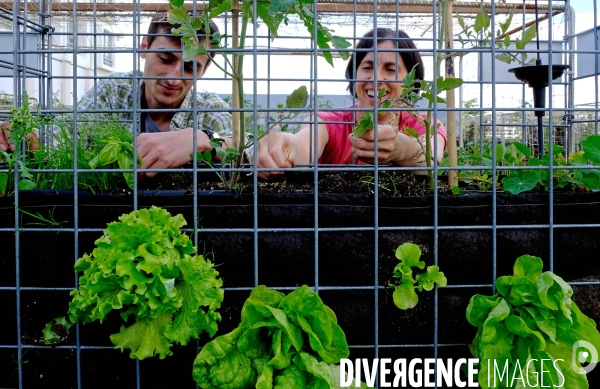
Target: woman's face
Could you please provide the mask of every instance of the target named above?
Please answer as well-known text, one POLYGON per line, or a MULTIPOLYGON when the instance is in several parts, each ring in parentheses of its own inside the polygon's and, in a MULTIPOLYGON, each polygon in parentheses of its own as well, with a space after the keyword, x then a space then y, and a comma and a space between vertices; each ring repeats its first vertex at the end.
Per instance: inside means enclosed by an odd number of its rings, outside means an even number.
MULTIPOLYGON (((373 52, 368 52, 359 65, 356 72, 356 79, 365 81, 356 81, 355 88, 359 108, 370 108, 385 100, 392 100, 399 97, 402 92, 402 81, 409 73, 398 52, 392 52, 388 50, 397 50, 392 41, 382 41, 377 46, 377 56, 376 59, 373 52), (385 90, 384 94, 380 100, 376 102, 378 93, 383 87, 385 90), (377 69, 377 91, 374 83, 375 69, 377 69)), ((389 113, 379 114, 379 124, 386 124, 389 113)), ((357 113, 357 117, 363 116, 361 113, 357 113)))

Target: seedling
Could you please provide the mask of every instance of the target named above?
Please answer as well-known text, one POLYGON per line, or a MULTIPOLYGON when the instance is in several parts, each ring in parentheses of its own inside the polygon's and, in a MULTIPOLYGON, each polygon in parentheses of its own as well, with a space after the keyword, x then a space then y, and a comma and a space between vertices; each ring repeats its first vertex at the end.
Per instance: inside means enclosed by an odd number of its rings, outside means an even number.
POLYGON ((11 133, 7 140, 9 144, 14 144, 15 148, 14 152, 10 153, 7 151, 0 150, 0 161, 4 161, 7 167, 7 172, 0 172, 0 194, 6 195, 10 188, 15 174, 17 174, 18 179, 17 188, 20 190, 27 190, 36 188, 32 175, 26 150, 29 150, 29 136, 39 129, 43 126, 49 124, 52 119, 48 116, 42 116, 39 105, 35 116, 30 110, 29 96, 25 90, 23 93, 23 106, 11 109, 8 118, 11 133))
MULTIPOLYGON (((479 47, 490 47, 494 44, 497 49, 508 50, 511 44, 511 40, 508 31, 512 21, 513 16, 512 9, 504 23, 498 23, 499 28, 494 34, 491 27, 491 20, 486 11, 482 9, 477 14, 474 23, 471 25, 467 24, 459 14, 456 15, 464 36, 459 35, 458 38, 464 49, 465 45, 469 45, 474 48, 479 47)), ((527 53, 523 52, 519 53, 504 52, 496 54, 495 58, 508 64, 516 62, 523 66, 531 65, 535 63, 536 59, 528 57, 527 53)), ((524 31, 520 39, 516 37, 515 44, 516 51, 522 51, 529 42, 536 37, 536 26, 534 23, 524 31)))
MULTIPOLYGON (((424 80, 416 80, 416 70, 414 67, 402 81, 403 85, 403 90, 401 95, 397 99, 380 101, 385 93, 385 88, 380 89, 377 96, 378 104, 378 109, 386 110, 390 108, 408 107, 415 108, 418 101, 425 99, 429 102, 428 107, 429 109, 425 118, 415 110, 406 111, 412 116, 416 118, 426 129, 424 142, 419 141, 420 136, 414 128, 406 126, 399 130, 417 139, 425 156, 426 166, 431 168, 434 158, 431 154, 432 149, 431 144, 431 138, 437 128, 437 124, 433 123, 432 116, 432 109, 435 102, 440 103, 445 103, 444 99, 438 96, 439 93, 459 87, 464 81, 459 78, 450 78, 438 77, 435 83, 424 80), (420 95, 418 92, 419 88, 421 91, 420 95)), ((371 115, 368 111, 361 118, 358 124, 353 131, 353 135, 357 137, 363 135, 366 131, 370 131, 374 129, 374 123, 371 115)), ((435 184, 433 171, 428 170, 430 190, 433 189, 435 184)))
POLYGON ((410 243, 404 243, 396 249, 395 255, 400 262, 394 269, 393 275, 394 281, 388 284, 394 288, 393 298, 394 304, 400 309, 405 310, 414 308, 418 302, 418 296, 416 292, 429 291, 433 290, 435 284, 444 288, 447 284, 447 280, 443 272, 440 272, 438 266, 428 266, 426 272, 417 275, 413 278, 413 268, 425 269, 425 262, 420 260, 421 252, 417 245, 410 243))

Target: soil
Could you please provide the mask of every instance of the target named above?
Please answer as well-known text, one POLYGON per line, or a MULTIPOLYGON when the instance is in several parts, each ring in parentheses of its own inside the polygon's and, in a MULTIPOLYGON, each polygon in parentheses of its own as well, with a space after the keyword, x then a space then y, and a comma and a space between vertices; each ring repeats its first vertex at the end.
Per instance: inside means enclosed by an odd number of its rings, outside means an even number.
MULTIPOLYGON (((350 170, 345 171, 323 172, 318 172, 318 193, 373 194, 375 190, 374 179, 374 172, 350 170)), ((395 171, 379 171, 378 178, 380 195, 401 196, 420 196, 432 194, 428 184, 427 176, 417 176, 409 172, 393 170, 395 171)), ((306 173, 290 173, 279 179, 268 181, 259 180, 257 186, 259 194, 308 193, 314 193, 314 176, 312 172, 306 173)), ((138 190, 179 190, 192 191, 193 185, 193 173, 161 173, 150 179, 145 178, 138 183, 138 190)), ((198 173, 197 188, 202 191, 213 191, 228 190, 227 186, 213 174, 198 173)), ((254 193, 254 183, 251 175, 242 175, 241 181, 235 192, 240 193, 254 193)), ((438 195, 451 194, 447 182, 438 179, 438 195)), ((120 189, 121 194, 124 189, 120 189)))

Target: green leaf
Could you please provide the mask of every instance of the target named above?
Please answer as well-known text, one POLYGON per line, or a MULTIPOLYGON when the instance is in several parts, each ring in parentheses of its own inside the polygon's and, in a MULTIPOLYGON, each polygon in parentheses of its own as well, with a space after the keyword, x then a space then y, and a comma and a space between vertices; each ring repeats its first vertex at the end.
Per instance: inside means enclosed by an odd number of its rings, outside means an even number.
MULTIPOLYGON (((504 23, 500 23, 501 31, 503 34, 507 32, 511 24, 513 16, 513 13, 511 9, 507 18, 504 23)), ((508 48, 508 45, 504 45, 507 46, 508 48)))
POLYGON ((510 45, 510 35, 507 34, 504 38, 503 44, 504 42, 504 47, 509 47, 510 45))
POLYGON ((119 333, 111 335, 110 338, 115 347, 122 351, 127 348, 131 350, 131 358, 143 359, 157 355, 162 359, 173 354, 170 350, 171 345, 162 333, 162 326, 170 322, 172 317, 171 313, 166 313, 158 317, 153 319, 138 321, 129 327, 122 326, 119 333))
POLYGON ((480 33, 481 32, 486 28, 489 23, 489 19, 486 12, 482 10, 477 13, 473 27, 476 33, 480 33))
POLYGON ((422 92, 421 94, 423 98, 427 99, 430 103, 433 103, 435 101, 440 104, 444 104, 446 103, 445 99, 442 98, 438 96, 433 97, 435 96, 431 93, 427 92, 422 92))
POLYGON ((426 291, 431 291, 436 283, 441 287, 445 287, 447 284, 447 280, 443 272, 440 272, 438 266, 427 266, 427 272, 422 274, 418 276, 417 281, 418 279, 420 286, 421 284, 426 291))
POLYGON ((110 141, 112 142, 107 143, 104 147, 100 152, 98 156, 99 166, 105 166, 117 161, 118 158, 121 151, 121 147, 118 143, 110 141))
POLYGON ((529 279, 534 282, 536 282, 542 273, 543 261, 538 257, 527 255, 523 255, 517 259, 513 268, 515 278, 516 277, 524 277, 529 279))
POLYGON ((591 161, 595 165, 600 165, 600 135, 592 135, 581 141, 581 144, 584 151, 584 156, 583 154, 584 159, 591 161))
POLYGON ((528 158, 531 158, 532 155, 531 150, 528 146, 519 142, 514 142, 513 144, 517 150, 523 154, 528 158))
POLYGON ((184 0, 169 0, 170 4, 174 7, 182 7, 184 4, 184 0))
POLYGON ((7 186, 8 174, 6 173, 0 173, 0 193, 5 193, 6 191, 7 186))
POLYGON ((269 13, 273 14, 282 13, 287 13, 291 10, 295 8, 296 5, 298 5, 298 1, 296 0, 271 0, 270 2, 269 9, 269 13))
POLYGON ((214 7, 211 4, 209 15, 208 14, 209 19, 213 19, 227 11, 231 9, 231 0, 219 0, 214 7))
POLYGON ((500 53, 495 55, 495 58, 500 61, 505 63, 510 64, 512 61, 512 57, 507 53, 500 53))
POLYGON ((358 125, 354 128, 353 133, 354 137, 360 137, 366 132, 374 129, 374 126, 371 115, 370 113, 365 113, 361 118, 358 125))
MULTIPOLYGON (((256 6, 257 8, 257 15, 267 26, 272 35, 272 39, 275 39, 278 35, 278 30, 279 26, 283 20, 283 14, 279 13, 274 14, 270 11, 272 3, 268 2, 258 2, 256 6)), ((223 12, 231 8, 230 4, 227 9, 223 10, 223 12)))
POLYGON ((393 294, 393 300, 395 305, 399 308, 403 310, 411 309, 415 307, 418 302, 418 297, 415 291, 415 287, 409 283, 403 283, 397 286, 393 294))
POLYGON ((466 29, 466 25, 463 18, 461 17, 459 13, 457 13, 455 14, 460 27, 464 33, 466 29))
POLYGON ((404 266, 416 267, 422 270, 425 266, 425 262, 420 261, 421 251, 418 246, 412 243, 407 242, 401 245, 396 249, 395 254, 396 258, 400 260, 404 266))
POLYGON ((514 194, 518 194, 532 189, 536 186, 540 179, 539 173, 535 171, 523 170, 513 171, 510 176, 504 178, 502 181, 503 190, 509 193, 514 194))
POLYGON ((336 49, 340 49, 338 53, 342 59, 346 60, 350 57, 350 52, 342 49, 345 49, 351 46, 351 44, 349 41, 342 37, 334 35, 331 36, 331 41, 333 45, 336 49))
POLYGON ((451 90, 459 87, 463 84, 463 80, 460 78, 453 78, 451 77, 447 78, 439 77, 437 81, 437 89, 438 93, 442 92, 443 91, 451 90))
POLYGON ((306 106, 308 99, 308 94, 306 86, 302 85, 291 93, 286 99, 286 108, 303 108, 306 106))
POLYGON ((420 136, 415 129, 412 128, 407 126, 404 126, 403 131, 408 135, 412 137, 417 138, 420 136))
POLYGON ((18 189, 21 190, 28 190, 35 189, 36 187, 35 183, 29 180, 19 180, 18 185, 18 189))
POLYGON ((526 29, 522 36, 521 45, 521 47, 516 48, 521 49, 525 47, 536 35, 536 24, 532 25, 526 29))

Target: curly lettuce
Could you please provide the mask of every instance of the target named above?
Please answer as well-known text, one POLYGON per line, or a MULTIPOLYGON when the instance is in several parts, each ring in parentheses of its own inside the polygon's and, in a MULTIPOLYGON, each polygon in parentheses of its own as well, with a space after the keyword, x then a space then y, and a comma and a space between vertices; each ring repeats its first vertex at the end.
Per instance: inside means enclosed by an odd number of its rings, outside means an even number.
MULTIPOLYGON (((499 277, 496 282, 497 292, 494 296, 475 295, 471 299, 466 312, 469 323, 478 328, 477 335, 470 346, 472 354, 480 360, 478 380, 482 388, 507 388, 524 383, 543 383, 549 387, 588 388, 586 374, 577 373, 573 367, 586 360, 578 360, 577 346, 580 341, 590 342, 596 349, 600 349, 600 335, 594 321, 583 314, 571 299, 573 292, 571 287, 560 277, 551 272, 542 273, 543 263, 541 258, 525 255, 518 258, 514 266, 514 275, 499 277), (508 376, 501 380, 496 371, 496 366, 500 366, 500 371, 504 368, 508 364, 508 376)), ((586 362, 595 362, 590 354, 586 362)))
POLYGON ((202 348, 194 363, 193 376, 198 386, 207 389, 242 389, 246 388, 269 389, 335 388, 339 386, 339 367, 335 366, 343 358, 348 358, 349 352, 344 332, 337 323, 337 319, 333 311, 324 304, 316 292, 305 285, 287 295, 269 289, 263 285, 254 288, 242 309, 241 321, 237 328, 227 334, 217 337, 202 348))
POLYGON ((71 292, 72 300, 69 305, 67 317, 57 318, 47 324, 43 332, 45 344, 53 344, 65 338, 64 332, 79 320, 85 324, 96 320, 103 321, 111 310, 119 310, 123 320, 127 322, 133 318, 133 324, 122 326, 119 332, 109 337, 117 349, 129 349, 131 358, 143 359, 157 355, 162 359, 172 354, 171 347, 175 342, 185 346, 190 339, 198 338, 204 330, 211 338, 217 332, 220 316, 217 311, 223 300, 222 282, 211 262, 198 255, 193 255, 196 250, 188 236, 179 231, 186 223, 182 215, 172 216, 164 209, 153 207, 122 215, 119 220, 108 225, 103 236, 95 241, 96 246, 91 255, 86 254, 75 263, 75 271, 84 273, 79 277, 79 287, 71 292))

